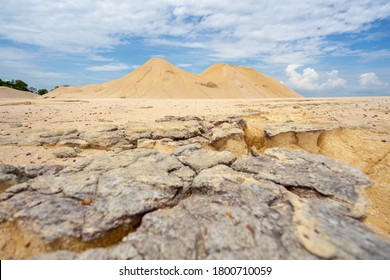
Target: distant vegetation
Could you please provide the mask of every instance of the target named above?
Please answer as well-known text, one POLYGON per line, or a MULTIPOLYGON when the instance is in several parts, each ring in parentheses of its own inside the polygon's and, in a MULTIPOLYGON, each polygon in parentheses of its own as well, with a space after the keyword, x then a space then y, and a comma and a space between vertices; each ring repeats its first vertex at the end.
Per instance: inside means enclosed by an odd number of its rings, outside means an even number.
POLYGON ((60 87, 71 87, 68 85, 62 85, 60 86, 56 86, 51 90, 54 90, 60 87))
POLYGON ((0 86, 8 87, 14 89, 22 91, 31 92, 39 95, 43 95, 49 92, 48 91, 47 89, 37 89, 33 87, 29 87, 28 84, 21 80, 18 80, 4 81, 0 79, 0 86))

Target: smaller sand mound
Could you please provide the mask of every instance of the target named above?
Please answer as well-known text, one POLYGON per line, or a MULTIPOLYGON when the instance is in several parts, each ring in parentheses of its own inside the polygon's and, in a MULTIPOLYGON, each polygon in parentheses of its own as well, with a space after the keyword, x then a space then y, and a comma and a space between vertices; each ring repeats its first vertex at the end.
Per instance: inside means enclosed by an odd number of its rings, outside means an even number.
POLYGON ((208 68, 199 75, 216 83, 220 89, 224 90, 229 97, 227 98, 301 98, 302 96, 271 77, 265 75, 252 68, 244 66, 238 66, 227 64, 215 64, 208 68))
POLYGON ((83 86, 79 87, 75 86, 61 86, 49 92, 45 97, 49 97, 54 98, 52 97, 71 98, 89 98, 98 97, 94 94, 101 89, 101 85, 86 85, 88 86, 83 86))
POLYGON ((35 98, 39 96, 35 94, 30 92, 29 92, 17 90, 10 88, 1 86, 0 89, 0 98, 35 98))

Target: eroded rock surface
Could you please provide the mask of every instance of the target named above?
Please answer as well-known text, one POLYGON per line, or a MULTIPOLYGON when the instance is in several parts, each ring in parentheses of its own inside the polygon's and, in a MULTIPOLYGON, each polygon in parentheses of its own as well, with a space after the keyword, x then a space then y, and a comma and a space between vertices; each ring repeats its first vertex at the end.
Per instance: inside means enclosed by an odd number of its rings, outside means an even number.
MULTIPOLYGON (((206 150, 197 143, 177 148, 172 154, 164 154, 153 150, 137 149, 122 152, 112 156, 102 156, 83 160, 57 171, 47 171, 37 176, 27 177, 20 182, 15 179, 0 195, 0 222, 12 223, 37 235, 50 249, 28 257, 48 259, 267 259, 390 259, 390 242, 381 238, 364 225, 360 220, 365 214, 365 202, 360 190, 370 185, 370 181, 357 169, 322 156, 278 148, 268 149, 265 154, 254 157, 244 156, 237 159, 232 153, 206 150), (126 228, 117 242, 97 242, 83 250, 72 250, 72 242, 92 242, 103 239, 119 228, 126 228), (69 243, 60 247, 52 245, 65 240, 69 243)), ((2 176, 13 175, 29 168, 6 166, 0 169, 2 176)))
POLYGON ((110 230, 127 223, 136 223, 141 215, 170 204, 176 199, 187 189, 194 174, 192 170, 182 164, 174 157, 162 154, 155 151, 139 149, 111 157, 98 157, 80 162, 76 165, 62 170, 59 174, 42 176, 18 185, 8 188, 1 196, 1 211, 0 220, 18 220, 25 228, 30 228, 46 241, 51 242, 57 239, 67 237, 78 238, 84 241, 88 241, 102 236, 110 230), (90 203, 85 203, 86 199, 90 203))
POLYGON ((280 134, 290 132, 298 133, 303 132, 304 132, 327 131, 332 130, 339 128, 340 128, 340 125, 322 124, 313 125, 312 123, 301 123, 285 122, 287 123, 278 124, 266 125, 264 130, 265 134, 269 137, 273 137, 280 134))
MULTIPOLYGON (((11 135, 0 138, 0 145, 36 146, 53 147, 68 147, 84 149, 111 150, 127 150, 135 148, 147 148, 172 152, 178 147, 190 144, 199 144, 221 150, 232 151, 236 156, 247 153, 247 149, 244 138, 244 130, 246 123, 242 118, 235 116, 220 118, 216 118, 209 120, 194 116, 186 117, 168 117, 152 122, 129 122, 123 126, 111 125, 94 125, 84 130, 70 129, 66 130, 60 129, 48 132, 46 131, 41 132, 29 131, 17 136, 11 135)), ((58 152, 57 157, 64 158, 75 157, 76 155, 68 151, 58 152)))

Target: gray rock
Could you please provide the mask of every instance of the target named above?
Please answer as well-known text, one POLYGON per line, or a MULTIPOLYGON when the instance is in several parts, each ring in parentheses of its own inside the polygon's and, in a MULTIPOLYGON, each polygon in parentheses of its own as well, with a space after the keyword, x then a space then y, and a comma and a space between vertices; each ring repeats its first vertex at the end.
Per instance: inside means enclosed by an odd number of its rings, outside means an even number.
MULTIPOLYGON (((0 194, 0 221, 11 221, 36 234, 47 244, 62 244, 56 251, 33 257, 39 259, 386 259, 390 258, 390 242, 375 234, 360 221, 365 211, 361 190, 371 183, 362 173, 348 165, 333 161, 325 157, 304 152, 281 149, 270 149, 257 157, 241 157, 233 163, 235 157, 228 153, 204 150, 198 143, 178 148, 173 154, 169 155, 146 149, 137 149, 110 156, 101 156, 82 160, 57 172, 51 171, 24 182, 13 185, 0 194), (72 239, 85 244, 84 252, 72 252, 72 239)), ((0 168, 6 174, 20 173, 20 169, 5 166, 0 168)))
POLYGON ((346 259, 387 259, 390 255, 390 243, 372 232, 357 219, 350 216, 348 206, 330 198, 306 197, 299 197, 282 186, 266 180, 260 180, 249 174, 235 171, 224 165, 219 165, 212 168, 201 171, 192 184, 193 196, 182 201, 172 209, 164 209, 145 215, 137 231, 128 235, 122 242, 132 244, 140 255, 147 259, 315 259, 319 258, 346 259))
MULTIPOLYGON (((63 167, 59 165, 39 165, 37 164, 20 167, 18 168, 14 166, 10 165, 0 164, 0 193, 4 191, 10 187, 14 185, 28 181, 29 179, 44 175, 53 175, 59 172, 63 167)), ((18 187, 15 188, 18 189, 18 187)))
POLYGON ((192 116, 188 115, 190 116, 179 117, 181 116, 166 116, 160 119, 157 119, 156 122, 164 122, 181 121, 203 121, 204 119, 200 117, 196 116, 192 116))
POLYGON ((78 131, 75 129, 67 129, 69 130, 64 130, 46 131, 44 132, 39 135, 41 138, 47 138, 58 137, 65 136, 74 135, 78 134, 78 131))
POLYGON ((311 154, 303 151, 292 151, 280 148, 266 149, 264 156, 254 157, 245 156, 237 160, 233 165, 234 170, 255 174, 255 178, 269 180, 287 187, 309 188, 317 191, 321 194, 334 197, 352 205, 355 213, 358 217, 364 215, 366 203, 360 194, 363 189, 372 184, 362 172, 344 163, 334 161, 324 156, 311 154))
POLYGON ((156 140, 146 139, 138 139, 137 142, 137 147, 140 148, 147 149, 151 149, 155 146, 156 142, 156 140))
POLYGON ((104 235, 109 231, 125 224, 138 223, 140 215, 171 204, 180 198, 180 193, 189 188, 189 182, 195 174, 174 157, 158 153, 154 151, 137 149, 113 157, 103 156, 81 162, 73 169, 67 168, 55 175, 43 175, 29 181, 27 186, 20 192, 19 184, 9 188, 0 197, 0 208, 5 210, 0 216, 0 220, 19 220, 25 228, 29 228, 39 235, 45 241, 50 242, 63 237, 81 238, 85 240, 91 240, 104 235))
POLYGON ((123 131, 118 130, 110 131, 106 132, 98 131, 99 129, 97 130, 90 130, 86 131, 81 134, 80 135, 81 140, 83 140, 87 142, 89 147, 93 148, 102 149, 107 149, 115 145, 124 145, 129 144, 123 131))
MULTIPOLYGON (((0 193, 7 189, 8 188, 16 184, 17 184, 18 180, 17 175, 10 173, 4 173, 0 171, 0 193)), ((3 166, 0 166, 0 170, 1 168, 3 166)))
POLYGON ((127 125, 125 130, 129 140, 132 141, 140 139, 145 138, 156 140, 165 138, 169 138, 175 140, 180 140, 187 139, 198 136, 202 134, 202 125, 197 121, 192 120, 188 121, 175 121, 160 123, 161 122, 151 123, 146 124, 138 122, 129 122, 127 125))
POLYGON ((24 173, 20 171, 17 167, 11 165, 5 164, 0 164, 0 193, 4 192, 6 190, 12 186, 13 186, 21 182, 23 182, 27 180, 27 179, 24 173))
POLYGON ((251 155, 255 157, 260 156, 260 154, 256 147, 254 146, 252 146, 250 150, 251 151, 251 155))
POLYGON ((315 197, 309 199, 302 197, 298 197, 288 192, 287 196, 294 210, 293 224, 296 238, 308 252, 322 258, 345 259, 388 259, 390 256, 390 242, 381 238, 362 224, 360 220, 354 218, 348 215, 349 211, 343 204, 327 199, 322 199, 315 197))
POLYGON ((245 120, 242 118, 238 116, 236 116, 232 115, 234 116, 223 117, 219 117, 211 118, 209 121, 215 126, 220 126, 221 124, 228 123, 235 127, 240 129, 244 129, 247 125, 245 120))
POLYGON ((199 144, 191 144, 193 145, 184 146, 177 149, 174 153, 178 160, 184 164, 190 167, 197 172, 217 165, 222 164, 230 165, 236 158, 232 153, 228 152, 218 152, 202 149, 202 146, 199 144))
POLYGON ((110 132, 117 131, 119 129, 117 125, 100 125, 96 127, 92 127, 91 129, 99 132, 110 132))
MULTIPOLYGON (((5 145, 38 146, 63 146, 104 150, 116 150, 120 149, 125 150, 132 145, 136 147, 137 141, 141 141, 140 147, 145 148, 151 148, 142 144, 143 139, 156 141, 158 147, 166 145, 172 152, 176 147, 196 143, 200 143, 204 146, 210 144, 210 136, 212 143, 221 139, 225 142, 229 137, 238 138, 242 142, 244 134, 242 130, 246 125, 245 121, 238 117, 234 116, 226 118, 217 118, 210 121, 194 116, 188 116, 186 117, 170 117, 154 122, 128 122, 125 126, 110 125, 112 124, 93 126, 84 131, 74 129, 36 132, 32 131, 24 131, 23 136, 3 137, 0 140, 0 144, 5 145), (167 144, 167 138, 174 142, 167 144), (212 131, 215 127, 216 131, 212 131)), ((5 136, 9 136, 5 132, 5 136)))
POLYGON ((9 124, 10 128, 18 128, 23 126, 23 124, 19 122, 14 122, 9 124))
POLYGON ((63 139, 58 141, 57 145, 60 146, 65 146, 81 148, 85 148, 89 146, 89 143, 85 140, 79 139, 75 138, 77 139, 63 139))
POLYGON ((7 164, 0 164, 0 174, 17 174, 18 171, 17 167, 7 164))
POLYGON ((243 130, 234 126, 233 124, 228 123, 224 123, 218 127, 213 128, 210 133, 210 141, 212 144, 223 139, 225 139, 235 137, 242 137, 245 135, 243 130))
POLYGON ((63 147, 65 148, 60 148, 55 150, 53 153, 55 157, 60 158, 73 158, 77 157, 77 153, 74 148, 68 147, 63 147))
POLYGON ((49 165, 43 164, 33 164, 31 165, 23 166, 19 168, 21 174, 23 174, 29 178, 34 178, 39 176, 48 175, 55 175, 64 168, 64 167, 60 165, 48 164, 49 165))
POLYGON ((336 129, 341 127, 338 125, 327 125, 308 123, 300 123, 284 122, 286 123, 278 124, 266 125, 264 129, 266 136, 271 137, 284 133, 289 132, 297 132, 295 133, 302 132, 326 131, 336 129))

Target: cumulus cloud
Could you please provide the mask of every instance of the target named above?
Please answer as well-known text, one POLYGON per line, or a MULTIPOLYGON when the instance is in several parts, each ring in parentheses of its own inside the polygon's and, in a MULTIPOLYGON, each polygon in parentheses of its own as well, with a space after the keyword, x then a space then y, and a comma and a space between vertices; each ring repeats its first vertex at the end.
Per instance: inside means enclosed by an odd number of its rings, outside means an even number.
POLYGON ((235 2, 228 0, 211 1, 207 0, 190 0, 186 1, 166 0, 153 1, 149 0, 85 0, 81 1, 67 0, 52 1, 48 0, 5 1, 0 10, 0 38, 34 45, 62 52, 90 54, 95 51, 109 50, 121 44, 131 43, 135 40, 202 49, 209 57, 217 59, 237 59, 254 58, 265 61, 289 64, 298 61, 305 63, 320 56, 336 51, 326 39, 329 35, 360 31, 370 23, 390 16, 390 6, 387 0, 368 1, 364 0, 341 0, 317 1, 295 0, 265 1, 251 0, 235 2))
POLYGON ((300 90, 320 90, 336 88, 345 87, 347 82, 343 79, 338 77, 338 71, 334 70, 326 73, 327 78, 324 82, 320 82, 320 77, 316 70, 312 68, 304 68, 301 74, 296 70, 304 65, 296 64, 290 64, 285 68, 285 73, 288 78, 288 80, 286 84, 292 87, 296 88, 300 90))
POLYGON ((359 81, 361 86, 366 87, 364 86, 377 85, 381 85, 383 84, 380 80, 375 73, 371 72, 367 73, 364 73, 359 76, 359 81))

